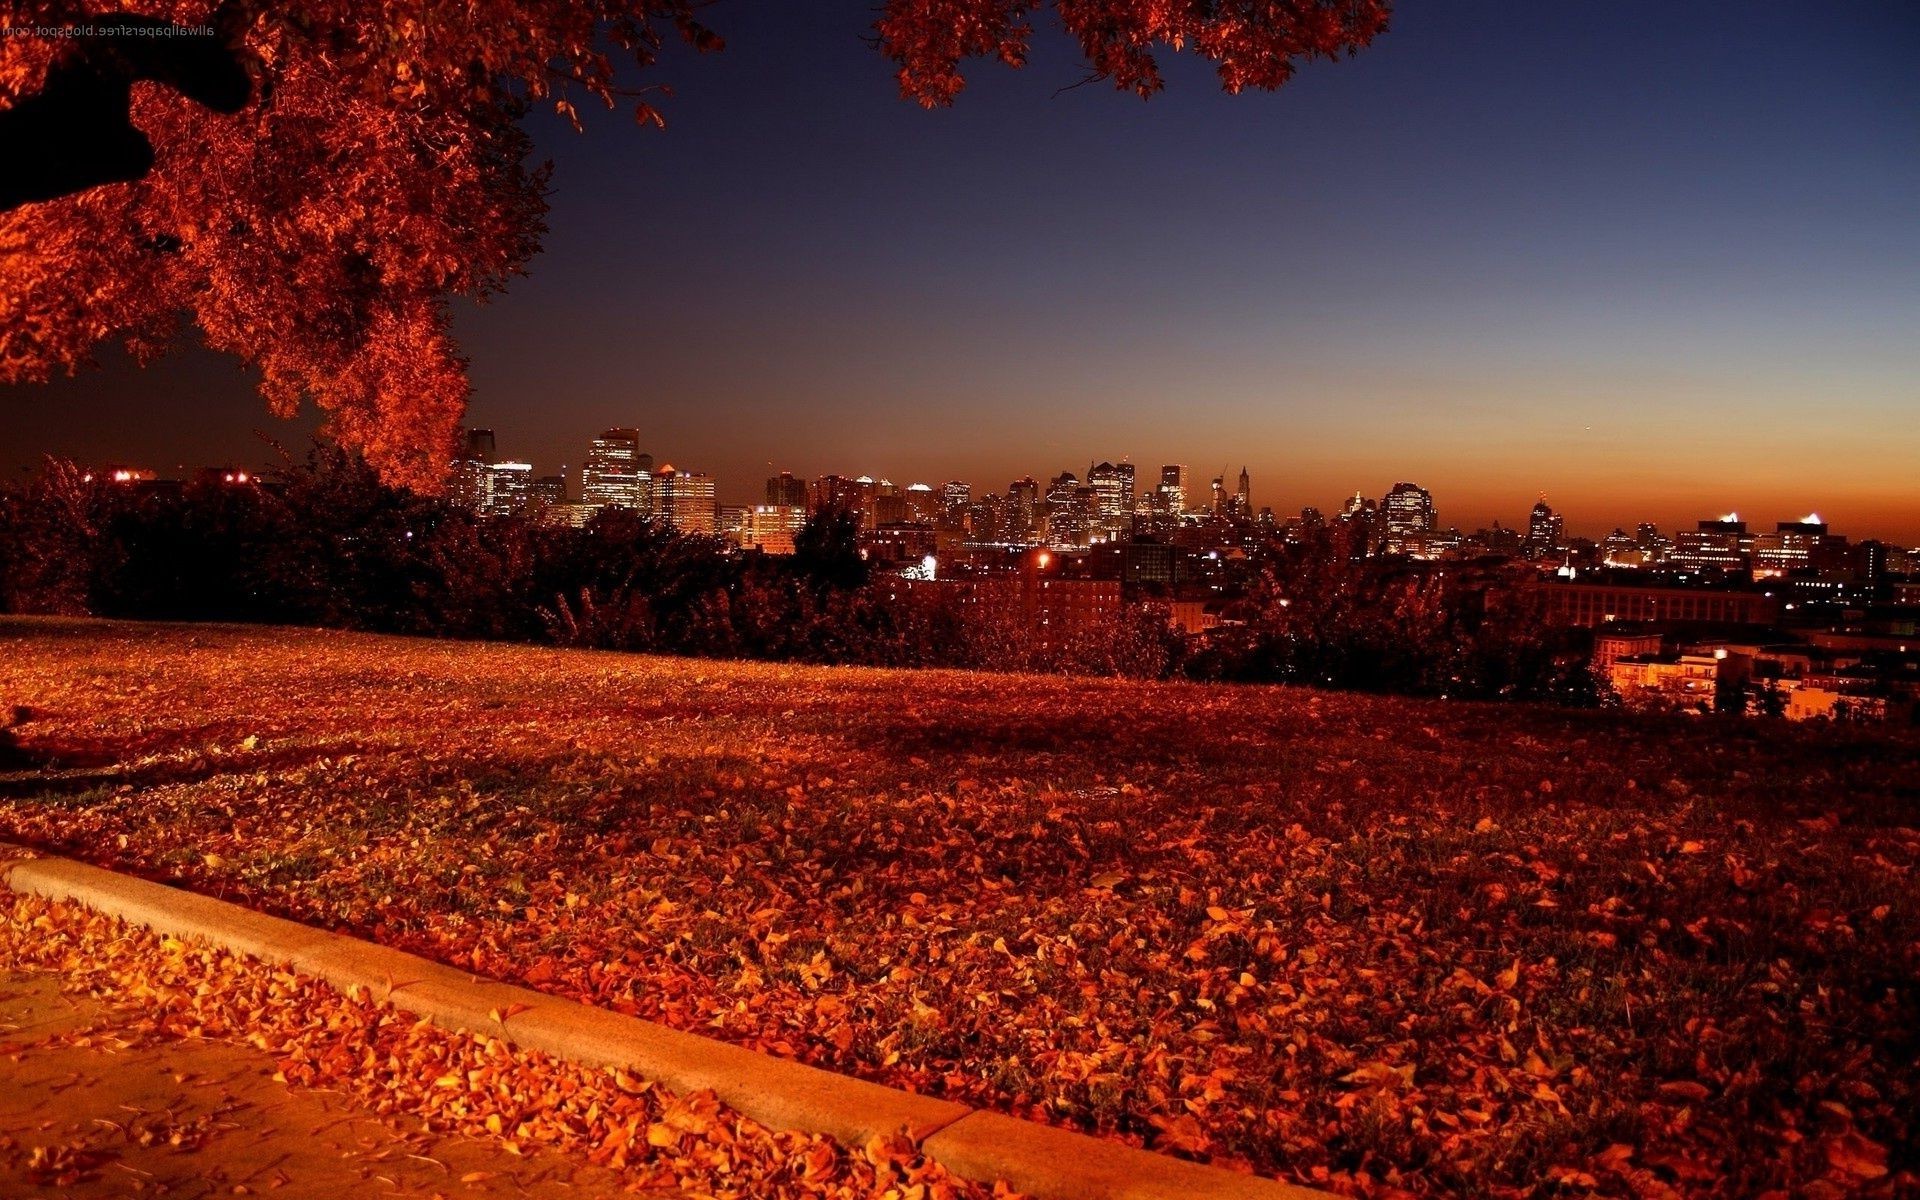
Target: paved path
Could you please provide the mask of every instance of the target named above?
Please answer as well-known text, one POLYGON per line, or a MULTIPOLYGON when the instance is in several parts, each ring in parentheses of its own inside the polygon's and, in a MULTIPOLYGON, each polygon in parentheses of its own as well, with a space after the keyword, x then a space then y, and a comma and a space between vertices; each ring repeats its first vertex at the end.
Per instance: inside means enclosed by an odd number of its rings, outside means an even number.
MULTIPOLYGON (((239 1194, 320 1200, 386 1196, 581 1200, 630 1194, 613 1173, 547 1153, 521 1159, 489 1143, 460 1136, 420 1133, 417 1126, 374 1114, 343 1094, 276 1083, 270 1058, 246 1046, 190 1038, 134 1048, 122 1033, 130 1022, 99 1001, 64 995, 57 975, 0 969, 0 1196, 85 1198, 135 1196, 190 1200, 239 1194)), ((646 1196, 678 1200, 678 1192, 647 1190, 646 1196)))

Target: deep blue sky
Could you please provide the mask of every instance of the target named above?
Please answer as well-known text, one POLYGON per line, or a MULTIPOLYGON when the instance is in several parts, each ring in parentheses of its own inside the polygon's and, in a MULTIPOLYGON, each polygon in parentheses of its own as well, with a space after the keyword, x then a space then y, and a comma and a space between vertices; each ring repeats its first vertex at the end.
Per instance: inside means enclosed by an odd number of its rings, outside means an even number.
MULTIPOLYGON (((1169 89, 1148 103, 1097 84, 1054 95, 1080 76, 1070 45, 1045 28, 1025 72, 977 63, 956 109, 929 113, 896 98, 888 64, 862 42, 868 4, 718 2, 710 16, 729 44, 719 56, 674 55, 651 78, 673 83, 666 131, 636 130, 625 113, 591 113, 584 137, 542 118, 538 140, 557 165, 548 250, 509 295, 458 320, 474 369, 473 421, 495 427, 502 453, 577 465, 587 437, 606 424, 637 424, 657 457, 718 474, 723 498, 754 499, 769 467, 975 482, 982 491, 1108 457, 1253 471, 1255 500, 1285 512, 1409 478, 1434 489, 1443 522, 1516 521, 1542 490, 1585 532, 1649 517, 1667 524, 1733 508, 1764 522, 1817 508, 1844 530, 1920 540, 1920 3, 1565 3, 1404 0, 1387 35, 1352 61, 1312 64, 1278 94, 1221 95, 1206 64, 1169 57, 1169 89)), ((261 457, 249 431, 271 425, 242 372, 188 352, 142 374, 119 362, 73 383, 3 392, 9 468, 43 449, 152 462, 261 457)))

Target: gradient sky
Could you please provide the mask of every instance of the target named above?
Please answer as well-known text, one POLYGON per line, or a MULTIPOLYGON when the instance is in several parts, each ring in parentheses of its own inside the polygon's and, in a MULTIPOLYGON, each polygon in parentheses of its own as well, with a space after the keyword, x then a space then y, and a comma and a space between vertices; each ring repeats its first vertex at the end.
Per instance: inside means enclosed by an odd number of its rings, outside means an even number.
MULTIPOLYGON (((637 425, 657 458, 717 474, 723 500, 755 500, 770 468, 972 482, 982 491, 1106 458, 1189 463, 1198 477, 1250 467, 1256 500, 1284 513, 1409 479, 1433 489, 1443 523, 1518 522, 1541 491, 1584 533, 1651 518, 1667 526, 1734 508, 1762 523, 1817 510, 1843 532, 1920 541, 1920 4, 1834 0, 1547 4, 1532 0, 1403 0, 1389 33, 1352 61, 1313 64, 1280 93, 1226 97, 1201 62, 1168 58, 1169 90, 1147 103, 1097 84, 1054 95, 1080 74, 1069 44, 1044 30, 1027 71, 977 64, 957 109, 930 113, 896 99, 888 64, 861 42, 870 4, 716 2, 710 15, 729 47, 714 57, 674 56, 653 78, 673 82, 666 131, 637 130, 624 113, 592 114, 584 137, 542 118, 537 138, 557 166, 548 249, 509 295, 457 318, 475 380, 472 422, 494 427, 502 454, 577 467, 588 437, 608 424, 637 425)), ((243 370, 187 349, 144 373, 109 354, 100 370, 46 387, 0 389, 0 467, 13 473, 44 451, 155 464, 262 460, 254 429, 301 435, 268 419, 243 370)))

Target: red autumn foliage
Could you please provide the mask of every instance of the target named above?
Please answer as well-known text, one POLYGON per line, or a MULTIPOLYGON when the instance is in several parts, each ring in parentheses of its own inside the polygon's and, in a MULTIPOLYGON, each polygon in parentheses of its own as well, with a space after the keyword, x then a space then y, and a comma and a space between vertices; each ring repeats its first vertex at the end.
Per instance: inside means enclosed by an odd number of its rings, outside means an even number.
POLYGON ((0 699, 30 707, 22 748, 72 768, 0 790, 0 835, 389 942, 445 962, 901 1086, 1361 1195, 1916 1195, 1920 1006, 1920 834, 1914 730, 1692 720, 1256 688, 746 664, 277 630, 0 621, 0 699))
MULTIPOLYGON (((272 1056, 284 1083, 346 1091, 372 1112, 407 1118, 406 1124, 493 1141, 514 1155, 568 1154, 617 1172, 635 1192, 734 1200, 836 1200, 908 1194, 928 1200, 1021 1200, 1005 1185, 985 1186, 952 1176, 903 1137, 879 1137, 852 1153, 825 1137, 769 1129, 721 1105, 710 1091, 677 1096, 622 1071, 584 1067, 478 1035, 449 1032, 367 995, 363 988, 345 997, 325 984, 221 950, 136 929, 74 905, 10 896, 0 902, 0 960, 10 968, 57 972, 66 988, 105 999, 132 1019, 114 1022, 114 1040, 222 1039, 245 1043, 272 1056)), ((84 1146, 33 1147, 22 1173, 46 1186, 72 1186, 108 1155, 84 1146)), ((0 1058, 13 1058, 65 1043, 93 1044, 92 1031, 84 1028, 30 1046, 0 1045, 0 1058)), ((0 1137, 0 1164, 27 1153, 0 1137)), ((476 1171, 459 1177, 462 1184, 480 1183, 490 1174, 476 1171)), ((286 1179, 268 1175, 268 1194, 286 1179)))
MULTIPOLYGON (((703 49, 719 46, 699 0, 481 0, 427 9, 404 0, 231 0, 220 7, 223 28, 238 29, 239 55, 257 77, 254 102, 232 115, 211 111, 159 82, 133 84, 130 118, 155 148, 147 175, 0 214, 0 382, 34 381, 77 368, 110 340, 149 360, 174 343, 184 314, 208 345, 258 367, 269 409, 288 416, 309 399, 325 412, 338 440, 363 452, 387 480, 430 491, 440 488, 468 391, 466 365, 449 335, 449 299, 489 297, 526 269, 544 234, 546 168, 531 165, 521 118, 534 106, 549 106, 578 123, 579 101, 620 104, 619 70, 652 67, 666 39, 677 34, 703 49)), ((1283 84, 1296 57, 1357 49, 1385 25, 1385 0, 1056 0, 1058 15, 1097 71, 1144 95, 1160 86, 1152 47, 1190 48, 1216 61, 1228 90, 1283 84)), ((899 64, 903 93, 927 105, 952 101, 963 59, 987 52, 1018 63, 1038 4, 1021 0, 890 0, 877 25, 882 49, 899 64)), ((76 0, 19 0, 0 19, 0 29, 83 24, 113 8, 192 26, 215 16, 214 0, 141 0, 110 6, 76 0)), ((38 92, 58 56, 88 53, 84 40, 0 36, 0 110, 38 92)), ((662 114, 643 99, 632 106, 640 121, 660 123, 662 114)))

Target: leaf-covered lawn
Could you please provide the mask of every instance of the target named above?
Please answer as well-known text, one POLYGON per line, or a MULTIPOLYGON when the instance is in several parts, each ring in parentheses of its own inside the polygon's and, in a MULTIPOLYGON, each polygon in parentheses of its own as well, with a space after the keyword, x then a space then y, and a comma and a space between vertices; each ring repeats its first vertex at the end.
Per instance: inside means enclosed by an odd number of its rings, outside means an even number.
POLYGON ((1376 1194, 1916 1194, 1920 1089, 1920 738, 1911 730, 1667 719, 1263 689, 934 672, 805 669, 279 630, 0 621, 0 700, 32 709, 21 741, 74 767, 71 777, 0 786, 0 835, 365 935, 475 970, 903 1086, 1297 1180, 1376 1194))

